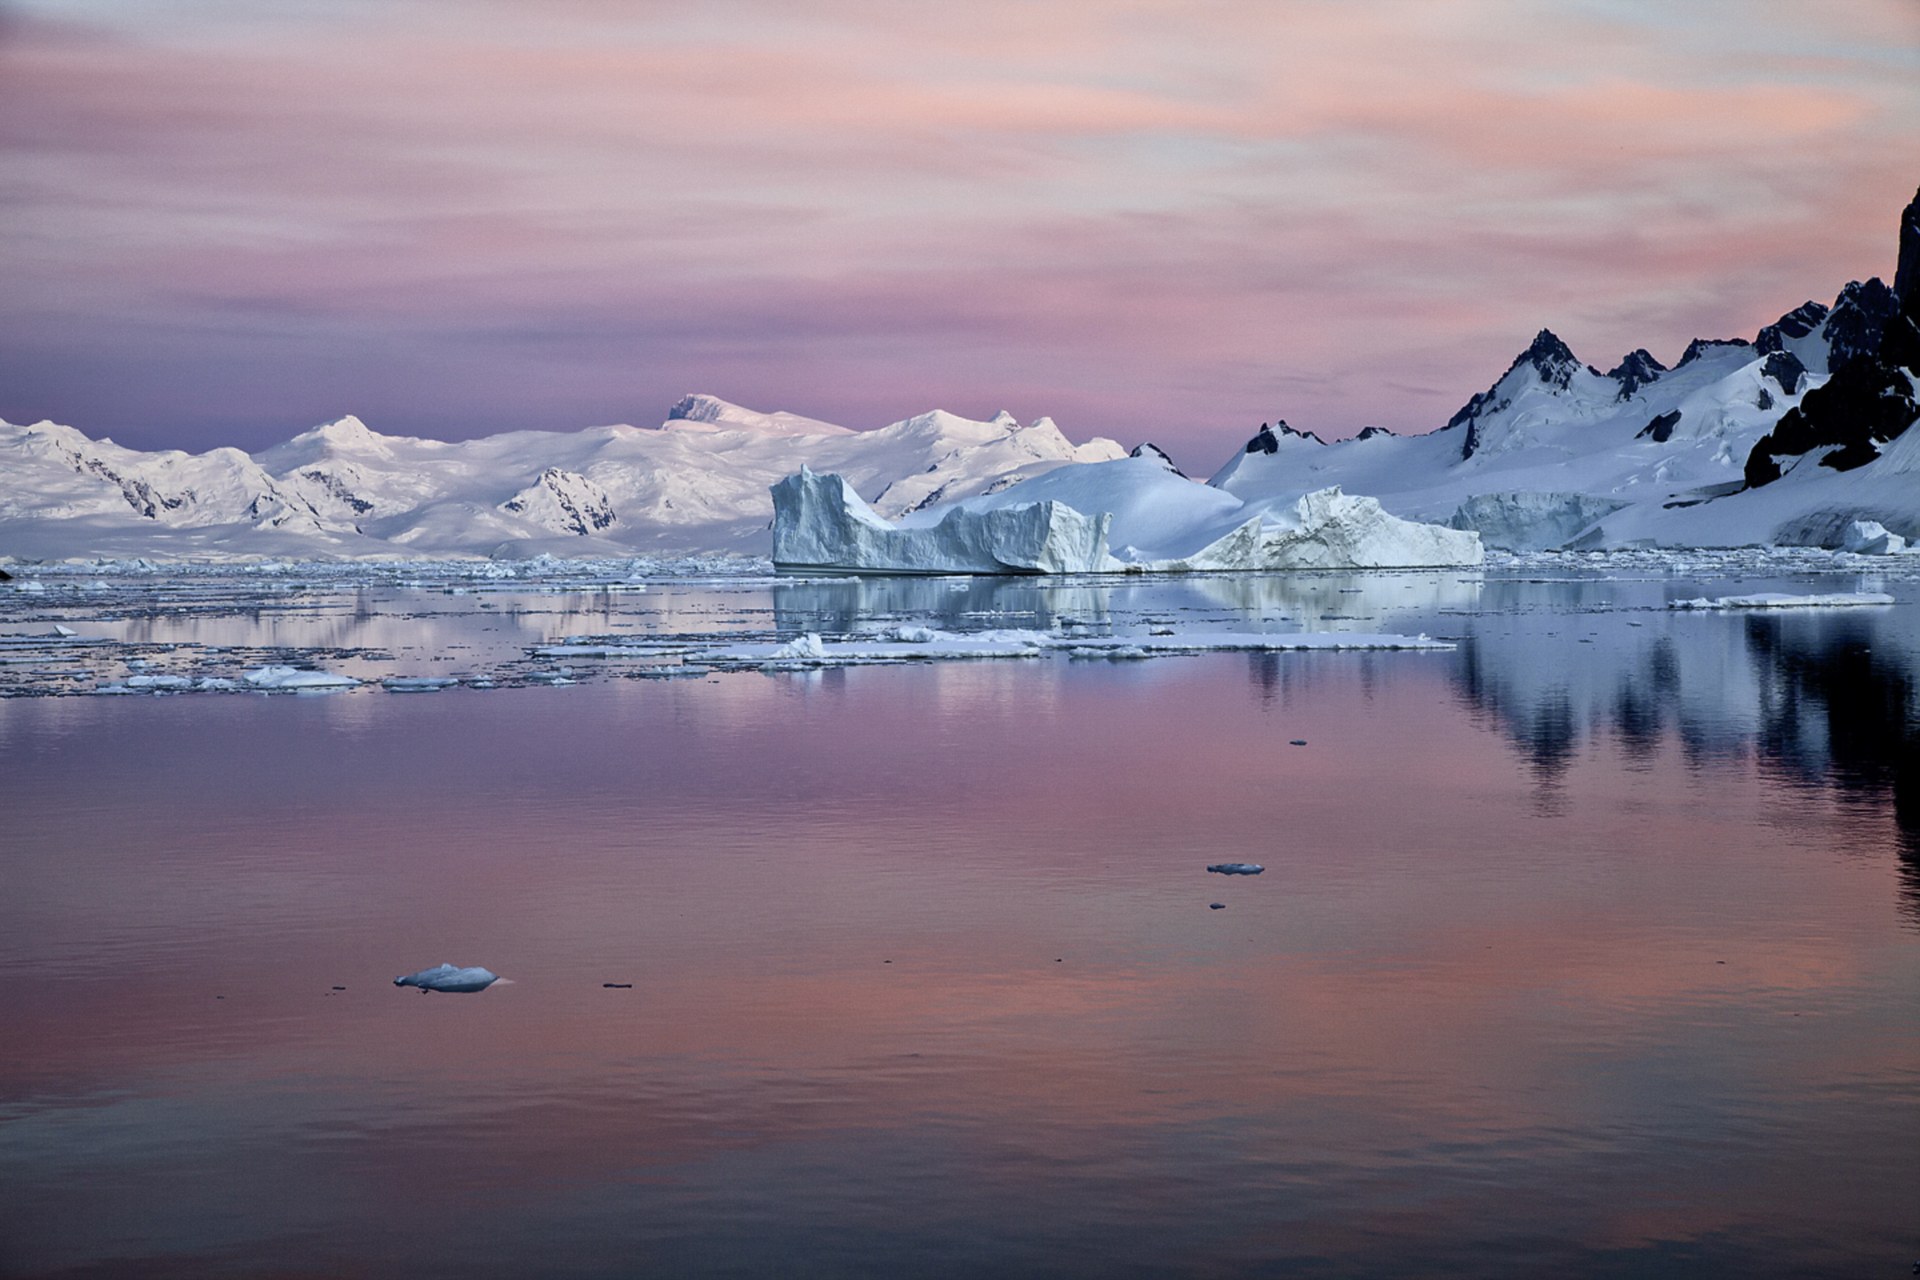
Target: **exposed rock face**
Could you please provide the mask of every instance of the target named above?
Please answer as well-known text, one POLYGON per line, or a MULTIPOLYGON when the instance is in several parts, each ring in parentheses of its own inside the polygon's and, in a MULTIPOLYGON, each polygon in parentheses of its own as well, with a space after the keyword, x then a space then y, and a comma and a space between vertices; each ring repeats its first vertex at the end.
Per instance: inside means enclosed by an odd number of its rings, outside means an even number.
POLYGON ((1753 345, 1743 338, 1725 339, 1696 339, 1691 340, 1675 368, 1684 367, 1707 352, 1715 348, 1734 347, 1749 347, 1753 345))
POLYGON ((1797 356, 1785 350, 1769 353, 1762 366, 1762 375, 1771 379, 1788 395, 1797 394, 1807 375, 1807 369, 1797 356))
POLYGON ((1920 416, 1920 254, 1920 195, 1919 191, 1902 215, 1895 287, 1889 290, 1877 280, 1847 287, 1828 322, 1832 375, 1824 385, 1812 390, 1754 445, 1744 468, 1748 487, 1760 487, 1780 478, 1783 459, 1826 448, 1819 464, 1843 471, 1865 466, 1880 457, 1881 447, 1902 435, 1920 416))
POLYGON ((1395 432, 1382 426, 1366 426, 1354 438, 1358 440, 1369 440, 1379 438, 1397 438, 1395 432))
POLYGON ((1829 307, 1811 300, 1782 316, 1774 323, 1763 328, 1757 336, 1754 346, 1759 353, 1768 354, 1784 351, 1788 340, 1800 339, 1810 335, 1824 323, 1829 314, 1829 307))
POLYGON ((1170 456, 1157 446, 1150 442, 1143 442, 1130 451, 1128 456, 1134 458, 1147 458, 1160 464, 1177 476, 1188 478, 1173 462, 1170 456))
POLYGON ((1312 431, 1301 432, 1292 427, 1282 418, 1272 426, 1262 422, 1260 429, 1249 441, 1244 451, 1249 454, 1262 453, 1271 455, 1279 451, 1281 437, 1290 437, 1319 444, 1326 443, 1312 431))
POLYGON ((1666 443, 1671 439, 1674 429, 1678 424, 1682 415, 1678 409, 1655 416, 1641 431, 1636 434, 1636 438, 1648 438, 1657 443, 1666 443))
POLYGON ((1863 282, 1851 282, 1844 287, 1827 322, 1826 331, 1829 344, 1829 372, 1836 372, 1859 359, 1873 356, 1881 348, 1886 328, 1898 311, 1895 293, 1876 277, 1863 282))
POLYGON ((613 526, 618 518, 609 495, 598 485, 578 473, 550 467, 542 471, 534 483, 500 505, 504 511, 528 516, 554 532, 584 537, 613 526))
POLYGON ((1626 400, 1667 370, 1664 365, 1643 348, 1630 352, 1607 376, 1621 384, 1617 399, 1626 400))

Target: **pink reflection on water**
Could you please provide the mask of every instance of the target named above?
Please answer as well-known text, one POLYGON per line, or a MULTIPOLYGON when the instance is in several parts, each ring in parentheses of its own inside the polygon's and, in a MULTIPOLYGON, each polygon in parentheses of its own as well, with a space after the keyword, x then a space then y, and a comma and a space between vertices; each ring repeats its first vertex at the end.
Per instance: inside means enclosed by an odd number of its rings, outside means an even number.
MULTIPOLYGON (((1237 657, 1124 666, 978 665, 398 699, 9 703, 10 823, 0 1005, 12 1030, 0 1082, 14 1141, 0 1180, 22 1194, 0 1222, 28 1273, 111 1256, 105 1231, 46 1208, 73 1202, 153 1248, 154 1231, 99 1197, 136 1195, 186 1220, 189 1168, 223 1188, 251 1181, 315 1206, 313 1218, 255 1210, 237 1247, 256 1263, 284 1257, 316 1220, 369 1243, 321 1251, 342 1267, 564 1258, 590 1270, 610 1239, 649 1257, 724 1266, 739 1222, 806 1249, 813 1219, 856 1232, 884 1219, 922 1248, 1039 1271, 1137 1239, 1146 1259, 1224 1269, 1315 1251, 1364 1271, 1383 1248, 1461 1259, 1488 1240, 1540 1262, 1765 1226, 1790 1198, 1806 1229, 1785 1247, 1802 1260, 1887 1239, 1910 1154, 1889 1136, 1885 1096, 1914 1077, 1909 944, 1892 928, 1893 860, 1836 861, 1837 845, 1892 847, 1891 826, 1803 796, 1788 814, 1751 764, 1583 748, 1542 809, 1535 775, 1502 738, 1461 711, 1443 659, 1319 655, 1290 664, 1276 693, 1237 657), (484 964, 514 980, 477 997, 423 996, 390 987, 392 975, 444 960, 484 964), (1263 877, 1229 882, 1202 869, 1223 856, 1266 862, 1263 877), (1819 1189, 1844 1153, 1874 1184, 1819 1189), (476 1254, 459 1230, 488 1220, 502 1253, 476 1254), (1517 1211, 1537 1222, 1523 1240, 1497 1224, 1517 1211)), ((160 1249, 179 1258, 228 1248, 211 1228, 160 1249)))

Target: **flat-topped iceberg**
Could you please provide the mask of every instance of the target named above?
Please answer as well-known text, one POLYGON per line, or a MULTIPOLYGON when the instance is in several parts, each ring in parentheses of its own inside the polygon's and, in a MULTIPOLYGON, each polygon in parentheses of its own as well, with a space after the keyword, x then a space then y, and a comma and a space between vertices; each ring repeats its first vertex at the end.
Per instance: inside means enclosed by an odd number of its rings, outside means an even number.
POLYGON ((1390 516, 1375 500, 1327 487, 1285 502, 1252 502, 1181 476, 1158 458, 1143 456, 1065 467, 992 493, 927 508, 891 522, 881 517, 840 477, 803 470, 774 485, 773 561, 779 568, 877 573, 1039 573, 1401 568, 1479 565, 1484 557, 1478 534, 1390 516))

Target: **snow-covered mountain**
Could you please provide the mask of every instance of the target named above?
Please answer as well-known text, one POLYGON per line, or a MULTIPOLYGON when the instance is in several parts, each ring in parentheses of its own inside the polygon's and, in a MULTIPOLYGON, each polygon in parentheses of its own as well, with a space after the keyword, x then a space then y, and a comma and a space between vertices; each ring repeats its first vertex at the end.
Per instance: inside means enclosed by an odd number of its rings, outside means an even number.
POLYGON ((895 517, 936 501, 979 494, 1068 463, 1119 459, 1126 451, 1105 438, 1075 446, 1045 417, 1024 427, 1008 414, 977 422, 938 410, 864 433, 787 413, 762 413, 698 394, 678 402, 658 429, 612 426, 569 433, 513 432, 458 443, 382 435, 349 415, 252 456, 230 447, 199 454, 136 451, 55 423, 0 426, 0 554, 27 557, 132 556, 616 555, 629 553, 766 552, 771 484, 806 465, 843 474, 883 513, 895 517))
POLYGON ((1633 351, 1606 374, 1582 362, 1551 331, 1543 330, 1498 379, 1434 432, 1401 438, 1378 428, 1332 445, 1282 423, 1261 429, 1209 482, 1249 502, 1287 499, 1331 485, 1374 497, 1396 515, 1478 530, 1494 546, 1524 549, 1570 546, 1721 546, 1778 543, 1838 546, 1850 522, 1875 521, 1912 540, 1920 531, 1920 432, 1906 432, 1920 411, 1920 197, 1904 211, 1894 286, 1875 279, 1847 284, 1831 307, 1808 301, 1761 330, 1754 340, 1694 340, 1671 369, 1644 350, 1633 351))
MULTIPOLYGON (((868 432, 695 395, 678 402, 658 429, 610 426, 569 433, 515 432, 457 443, 380 435, 348 416, 253 456, 234 450, 140 453, 53 423, 0 427, 0 556, 427 556, 769 551, 770 486, 803 468, 842 477, 879 518, 899 519, 1000 493, 1066 464, 1117 461, 1125 451, 1110 439, 1075 446, 1045 417, 1024 427, 1006 413, 979 422, 936 411, 868 432)), ((1895 282, 1850 282, 1830 306, 1809 300, 1746 339, 1694 340, 1671 368, 1642 348, 1600 373, 1544 328, 1499 378, 1433 432, 1402 437, 1376 427, 1334 444, 1280 422, 1262 429, 1208 481, 1237 513, 1285 515, 1305 495, 1336 486, 1401 518, 1477 531, 1491 547, 1729 546, 1776 543, 1841 546, 1855 522, 1875 522, 1913 542, 1920 535, 1920 394, 1920 193, 1902 214, 1895 282)), ((1160 489, 1181 478, 1163 452, 1144 444, 1134 454, 1162 468, 1116 468, 1018 492, 978 510, 1072 494, 1084 516, 1125 515, 1129 493, 1093 491, 1139 472, 1160 489)), ((1167 508, 1200 520, 1208 502, 1182 490, 1167 508)))

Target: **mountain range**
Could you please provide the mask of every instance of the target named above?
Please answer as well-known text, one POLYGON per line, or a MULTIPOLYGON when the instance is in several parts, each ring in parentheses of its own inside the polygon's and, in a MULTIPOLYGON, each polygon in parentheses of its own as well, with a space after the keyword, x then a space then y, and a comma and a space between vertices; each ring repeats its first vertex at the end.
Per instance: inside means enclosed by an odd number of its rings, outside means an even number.
MULTIPOLYGON (((138 452, 54 423, 0 424, 0 558, 395 557, 767 553, 771 485, 803 468, 840 475, 881 517, 898 518, 1000 491, 1063 466, 1118 460, 1128 452, 1109 438, 1074 444, 1047 417, 1023 426, 1006 412, 981 422, 937 410, 865 432, 787 413, 758 413, 707 395, 686 396, 656 429, 617 425, 572 432, 511 432, 457 443, 379 434, 349 415, 263 451, 138 452)), ((1749 338, 1693 340, 1671 368, 1642 348, 1601 373, 1544 328, 1493 383, 1432 432, 1402 436, 1378 427, 1331 444, 1279 421, 1263 427, 1206 482, 1243 502, 1272 504, 1332 486, 1377 499, 1394 516, 1478 531, 1487 545, 1519 549, 1639 546, 1839 545, 1858 521, 1916 540, 1920 532, 1920 388, 1920 193, 1902 214, 1895 279, 1849 282, 1830 305, 1808 300, 1749 338)), ((1133 451, 1172 464, 1146 443, 1133 451)))

